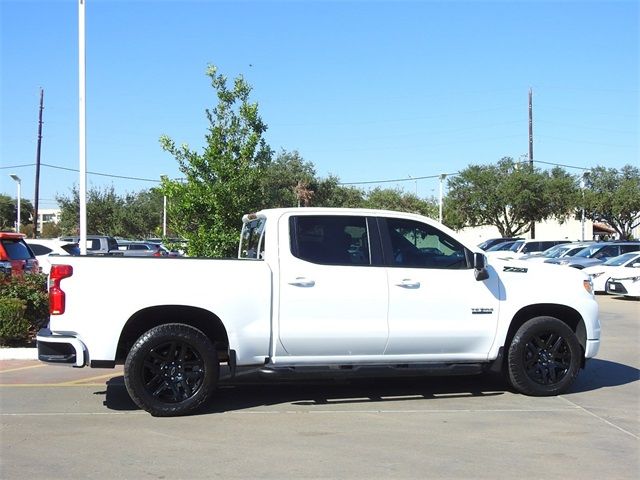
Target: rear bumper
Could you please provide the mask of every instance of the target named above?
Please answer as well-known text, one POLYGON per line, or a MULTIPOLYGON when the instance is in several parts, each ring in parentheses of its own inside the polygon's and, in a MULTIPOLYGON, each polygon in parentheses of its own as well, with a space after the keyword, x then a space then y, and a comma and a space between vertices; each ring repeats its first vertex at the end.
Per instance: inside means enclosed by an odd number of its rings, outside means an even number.
POLYGON ((55 334, 45 327, 38 332, 36 339, 37 340, 38 358, 39 360, 46 363, 69 365, 76 367, 83 367, 86 365, 88 358, 86 347, 78 338, 72 335, 59 334, 55 334))

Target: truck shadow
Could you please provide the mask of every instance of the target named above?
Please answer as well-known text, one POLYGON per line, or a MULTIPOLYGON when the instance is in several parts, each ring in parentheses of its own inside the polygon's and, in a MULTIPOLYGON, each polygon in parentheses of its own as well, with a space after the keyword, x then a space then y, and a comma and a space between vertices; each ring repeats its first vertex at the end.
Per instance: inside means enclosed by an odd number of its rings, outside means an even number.
MULTIPOLYGON (((364 404, 413 401, 420 399, 485 397, 502 395, 512 391, 500 375, 483 375, 446 377, 416 377, 364 379, 279 381, 251 375, 238 380, 221 382, 213 401, 197 413, 202 414, 229 412, 259 407, 291 404, 297 406, 364 404)), ((624 385, 640 380, 640 369, 607 360, 593 359, 588 362, 586 370, 581 372, 569 393, 585 392, 624 385)), ((106 394, 104 405, 111 410, 124 411, 139 410, 126 392, 123 377, 119 376, 108 380, 106 390, 95 394, 106 394)))

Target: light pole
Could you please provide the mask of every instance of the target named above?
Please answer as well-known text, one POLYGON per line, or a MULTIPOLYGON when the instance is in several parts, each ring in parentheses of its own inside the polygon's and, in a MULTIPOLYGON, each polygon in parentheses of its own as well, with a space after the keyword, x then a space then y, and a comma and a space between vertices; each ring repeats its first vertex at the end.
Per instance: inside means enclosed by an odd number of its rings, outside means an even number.
POLYGON ((17 215, 16 232, 20 234, 21 214, 21 180, 19 176, 15 174, 8 175, 17 183, 17 215))
POLYGON ((447 174, 440 174, 439 177, 440 182, 439 199, 439 222, 442 223, 443 219, 443 183, 447 176, 447 174))
POLYGON ((581 224, 581 229, 582 233, 581 236, 583 242, 585 239, 585 219, 584 196, 584 191, 586 187, 586 182, 589 176, 589 171, 584 171, 580 180, 580 186, 582 195, 581 224))

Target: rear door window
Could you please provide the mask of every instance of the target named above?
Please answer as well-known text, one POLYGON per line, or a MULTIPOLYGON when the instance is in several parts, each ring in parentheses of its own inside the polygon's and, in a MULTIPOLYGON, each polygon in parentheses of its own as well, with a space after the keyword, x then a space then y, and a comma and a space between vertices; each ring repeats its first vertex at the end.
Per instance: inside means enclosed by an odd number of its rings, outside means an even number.
POLYGON ((36 256, 46 255, 54 251, 50 248, 40 244, 29 243, 30 247, 33 252, 36 256))
POLYGON ((314 263, 328 265, 371 265, 370 245, 369 232, 366 218, 354 216, 301 216, 291 217, 290 231, 292 232, 291 251, 294 256, 303 260, 314 263))

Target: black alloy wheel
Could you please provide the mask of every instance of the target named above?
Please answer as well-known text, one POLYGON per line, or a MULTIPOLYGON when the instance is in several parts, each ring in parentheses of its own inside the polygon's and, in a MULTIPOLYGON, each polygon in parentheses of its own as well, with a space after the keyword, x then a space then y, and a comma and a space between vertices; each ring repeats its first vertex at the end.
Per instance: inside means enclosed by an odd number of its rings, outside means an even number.
POLYGON ((582 349, 573 330, 566 324, 557 318, 543 316, 530 319, 519 328, 509 345, 507 362, 509 379, 512 386, 518 391, 525 394, 535 396, 544 396, 557 395, 566 391, 576 378, 581 364, 582 349))
POLYGON ((569 372, 571 365, 571 351, 566 339, 555 333, 548 333, 533 336, 525 346, 524 355, 524 363, 527 376, 533 381, 541 385, 552 385, 557 383, 563 379, 569 372))
POLYGON ((216 350, 210 340, 199 330, 184 324, 165 324, 154 328, 143 334, 134 345, 127 357, 125 364, 125 384, 131 397, 137 405, 155 416, 175 416, 191 413, 211 398, 217 382, 219 367, 216 350))

